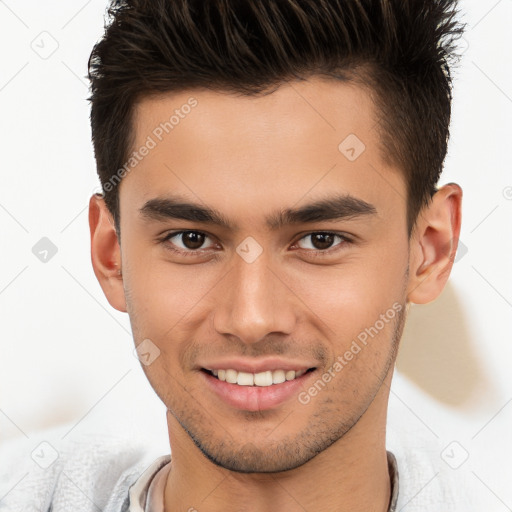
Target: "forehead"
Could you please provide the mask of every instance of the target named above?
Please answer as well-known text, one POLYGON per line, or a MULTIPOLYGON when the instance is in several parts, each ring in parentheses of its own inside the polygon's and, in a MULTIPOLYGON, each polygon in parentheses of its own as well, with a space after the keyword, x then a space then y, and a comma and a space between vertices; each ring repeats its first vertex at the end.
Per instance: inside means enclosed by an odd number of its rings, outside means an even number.
POLYGON ((195 141, 207 146, 214 146, 228 135, 232 140, 244 145, 246 150, 251 148, 260 154, 265 149, 258 146, 258 142, 273 140, 275 145, 288 142, 309 141, 317 146, 323 140, 323 146, 337 147, 337 139, 349 130, 356 135, 366 138, 370 145, 378 139, 368 140, 368 131, 373 129, 377 120, 375 109, 368 90, 353 83, 315 78, 304 81, 296 81, 282 85, 272 92, 261 95, 247 95, 199 89, 164 94, 143 99, 135 106, 134 127, 135 143, 141 143, 146 135, 156 131, 155 136, 172 134, 177 142, 181 135, 190 140, 191 131, 195 141), (161 127, 164 133, 160 133, 158 126, 167 122, 172 124, 161 127))
POLYGON ((121 182, 121 190, 125 189, 133 201, 143 202, 154 197, 174 192, 226 209, 254 205, 261 208, 263 200, 270 207, 294 204, 306 196, 325 195, 326 190, 349 193, 371 203, 386 202, 405 207, 405 186, 400 172, 384 163, 379 135, 376 127, 377 115, 370 93, 364 88, 351 83, 314 78, 307 81, 286 83, 268 95, 250 96, 200 89, 193 89, 143 99, 136 107, 133 120, 134 140, 132 151, 136 152, 145 146, 152 147, 121 182), (230 198, 230 204, 225 204, 225 198, 230 198))

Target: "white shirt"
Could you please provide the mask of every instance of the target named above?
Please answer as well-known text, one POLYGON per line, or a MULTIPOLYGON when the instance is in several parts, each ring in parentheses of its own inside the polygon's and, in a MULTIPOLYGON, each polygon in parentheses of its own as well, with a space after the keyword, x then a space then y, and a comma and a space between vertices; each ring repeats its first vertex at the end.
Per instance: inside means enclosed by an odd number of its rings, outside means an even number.
POLYGON ((130 489, 129 493, 130 499, 130 505, 129 512, 164 512, 164 493, 167 477, 171 466, 170 461, 172 456, 166 455, 155 460, 145 471, 137 481, 130 489))
MULTIPOLYGON (((138 444, 136 438, 119 438, 102 433, 82 437, 77 434, 75 439, 61 439, 67 430, 68 426, 51 433, 46 431, 41 438, 21 439, 17 442, 0 445, 0 512, 68 512, 73 509, 83 512, 163 512, 163 505, 165 485, 171 466, 170 461, 171 455, 157 456, 163 450, 150 444, 138 444), (34 451, 36 455, 42 452, 52 455, 51 447, 58 451, 58 457, 46 469, 36 462, 34 451), (39 445, 42 440, 47 445, 39 445)), ((494 509, 481 503, 482 494, 494 504, 494 495, 482 493, 481 486, 476 485, 470 460, 458 469, 452 469, 441 457, 443 445, 424 441, 414 428, 408 427, 402 432, 394 433, 389 438, 389 448, 396 457, 400 481, 396 512, 480 512, 494 509)))
MULTIPOLYGON (((129 512, 164 512, 164 494, 166 482, 171 466, 170 462, 171 456, 167 455, 158 458, 148 467, 137 481, 130 489, 130 505, 129 512)), ((391 495, 389 512, 395 512, 397 504, 399 486, 397 465, 394 455, 388 451, 388 464, 391 480, 391 495)))

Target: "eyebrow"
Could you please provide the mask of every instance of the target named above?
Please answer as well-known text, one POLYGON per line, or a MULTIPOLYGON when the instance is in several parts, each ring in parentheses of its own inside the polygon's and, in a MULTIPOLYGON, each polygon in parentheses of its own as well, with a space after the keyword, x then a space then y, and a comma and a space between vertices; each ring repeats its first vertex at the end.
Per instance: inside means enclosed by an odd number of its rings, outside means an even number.
MULTIPOLYGON (((273 231, 277 230, 287 225, 312 223, 324 221, 351 220, 358 218, 377 215, 377 210, 375 206, 359 198, 347 194, 333 196, 318 200, 295 209, 289 208, 274 212, 265 219, 267 227, 273 231)), ((229 230, 235 231, 236 227, 220 212, 214 209, 197 203, 189 202, 184 198, 174 195, 148 200, 140 209, 140 213, 144 218, 162 221, 170 219, 177 219, 220 226, 229 230)))

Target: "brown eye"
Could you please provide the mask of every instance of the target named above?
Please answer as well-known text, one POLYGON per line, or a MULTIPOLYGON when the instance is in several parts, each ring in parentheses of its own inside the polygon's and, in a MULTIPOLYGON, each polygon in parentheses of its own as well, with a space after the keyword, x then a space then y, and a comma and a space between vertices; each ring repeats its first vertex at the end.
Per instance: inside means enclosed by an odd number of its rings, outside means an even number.
MULTIPOLYGON (((344 242, 348 242, 343 236, 332 233, 322 232, 318 232, 316 233, 311 233, 307 235, 300 240, 301 241, 309 239, 310 240, 309 247, 299 246, 304 249, 315 249, 319 251, 324 251, 330 249, 334 243, 337 238, 344 242)), ((338 245, 344 245, 342 244, 335 244, 338 245)))
POLYGON ((194 254, 199 251, 210 248, 209 246, 203 247, 207 238, 211 238, 204 233, 197 231, 181 231, 168 234, 163 240, 163 243, 170 249, 183 254, 194 254))
POLYGON ((200 248, 203 244, 206 236, 202 233, 191 231, 185 232, 181 234, 183 245, 188 249, 194 250, 200 248))
POLYGON ((311 236, 312 245, 316 248, 321 250, 323 249, 327 249, 331 246, 334 241, 334 235, 330 234, 322 233, 318 233, 311 236))

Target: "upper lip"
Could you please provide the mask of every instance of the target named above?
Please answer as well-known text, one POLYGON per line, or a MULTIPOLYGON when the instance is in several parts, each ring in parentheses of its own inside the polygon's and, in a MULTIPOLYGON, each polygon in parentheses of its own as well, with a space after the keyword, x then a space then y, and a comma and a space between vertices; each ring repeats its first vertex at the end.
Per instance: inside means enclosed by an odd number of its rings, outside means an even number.
POLYGON ((266 371, 284 370, 285 371, 293 370, 297 371, 310 369, 315 367, 315 364, 302 361, 285 360, 273 357, 273 358, 248 359, 246 358, 236 358, 212 360, 199 364, 200 368, 209 370, 230 369, 250 373, 260 373, 266 371))

